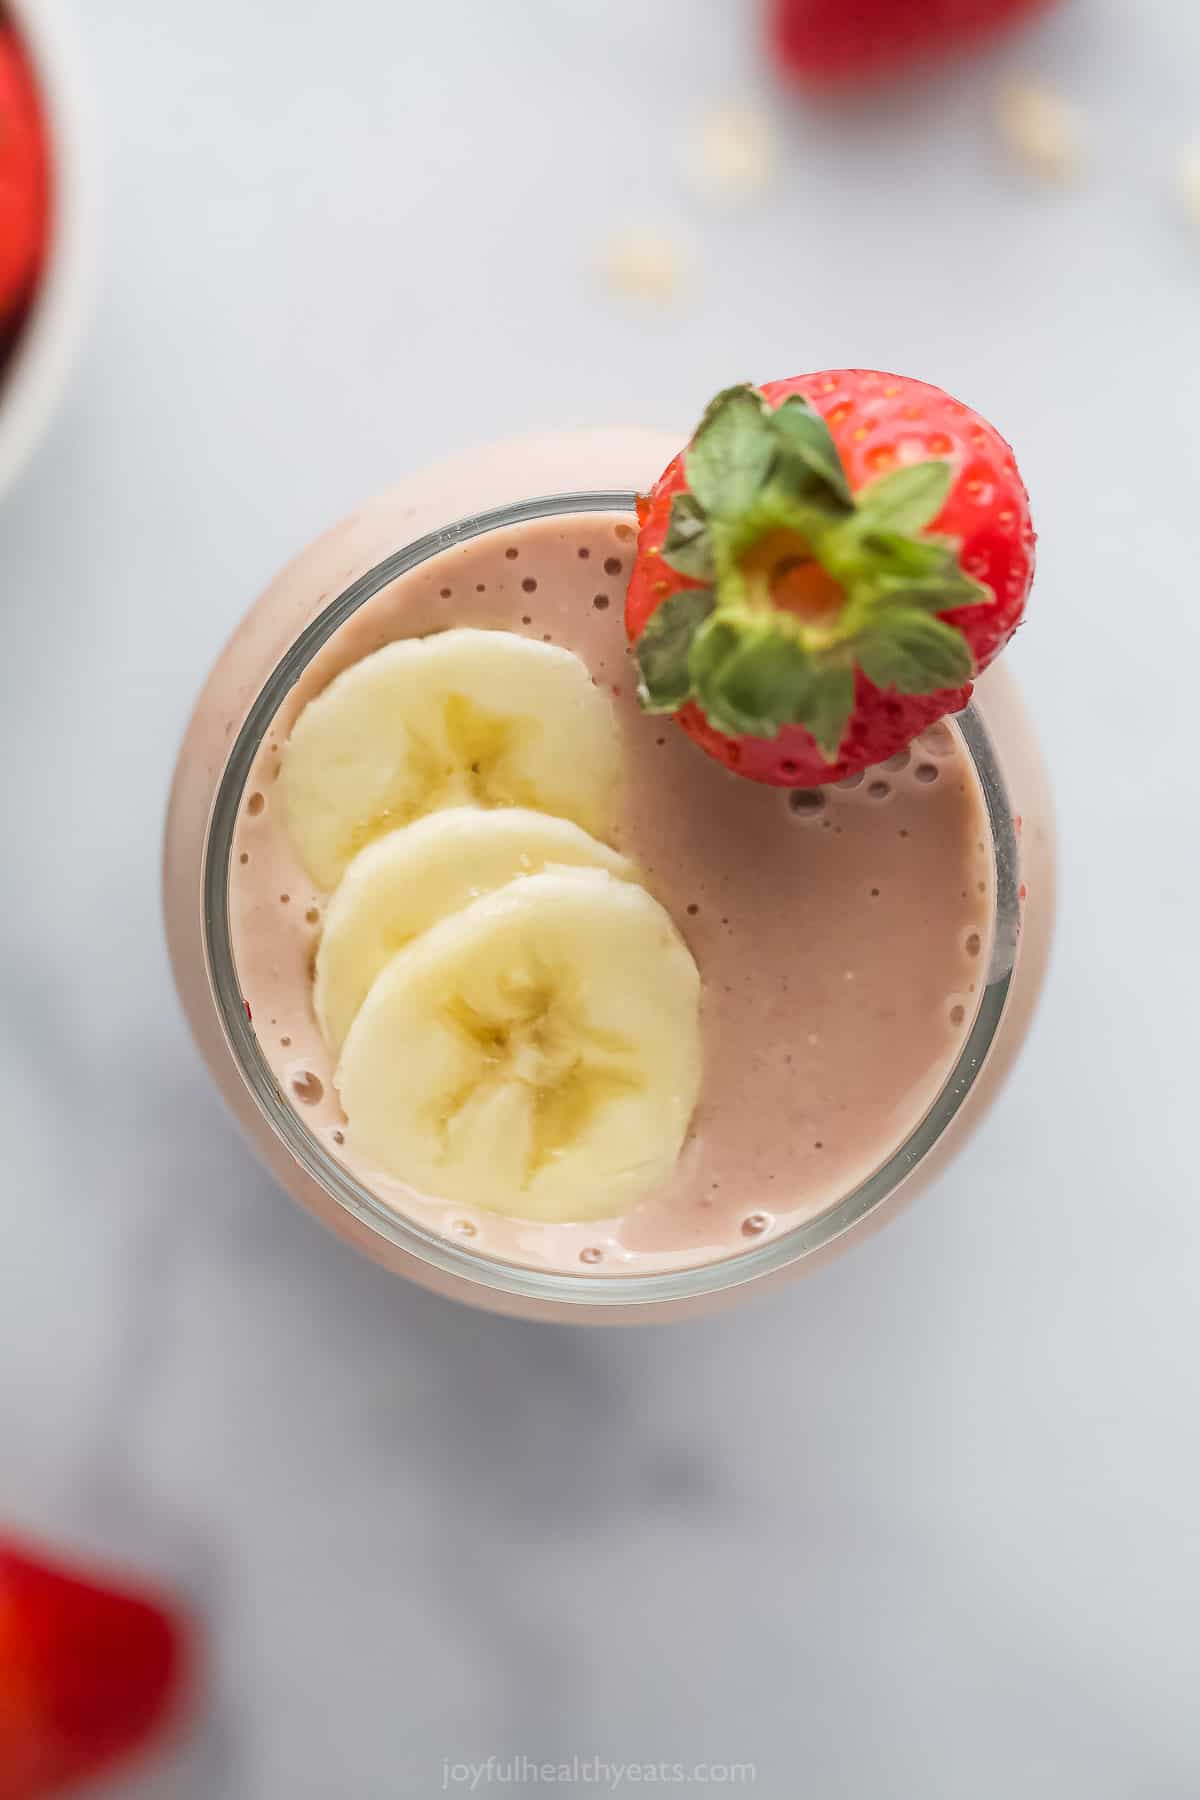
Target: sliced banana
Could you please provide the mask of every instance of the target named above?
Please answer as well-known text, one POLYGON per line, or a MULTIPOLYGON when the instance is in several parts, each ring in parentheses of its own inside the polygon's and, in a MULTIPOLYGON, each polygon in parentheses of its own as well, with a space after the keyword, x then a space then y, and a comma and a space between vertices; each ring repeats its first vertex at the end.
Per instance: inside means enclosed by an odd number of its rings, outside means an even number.
POLYGON ((664 909, 642 889, 601 870, 568 869, 521 876, 434 926, 399 952, 376 979, 351 1026, 335 1077, 356 1154, 425 1194, 538 1221, 574 1221, 621 1213, 668 1175, 681 1149, 700 1087, 699 970, 664 909))
POLYGON ((574 653, 508 632, 465 628, 392 643, 344 670, 300 713, 284 751, 280 785, 286 826, 297 854, 315 883, 332 890, 353 856, 384 833, 441 808, 462 805, 524 807, 568 819, 600 838, 610 833, 620 756, 612 707, 574 653))
POLYGON ((422 932, 510 880, 552 866, 584 866, 603 869, 622 879, 633 879, 633 869, 626 859, 569 821, 521 808, 501 808, 487 813, 471 806, 437 812, 388 834, 359 853, 349 865, 330 902, 315 963, 314 1006, 324 1039, 336 1055, 373 981, 395 953, 422 932))

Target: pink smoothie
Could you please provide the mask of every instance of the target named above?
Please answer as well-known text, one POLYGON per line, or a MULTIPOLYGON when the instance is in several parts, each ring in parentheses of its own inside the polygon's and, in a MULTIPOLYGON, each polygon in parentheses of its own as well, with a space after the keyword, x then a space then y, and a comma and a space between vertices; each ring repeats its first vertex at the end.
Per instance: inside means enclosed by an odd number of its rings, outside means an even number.
POLYGON ((400 1213, 482 1254, 565 1273, 645 1274, 707 1262, 756 1246, 829 1208, 886 1162, 927 1112, 961 1053, 985 983, 994 914, 994 873, 982 792, 953 722, 939 726, 893 762, 841 787, 801 795, 760 787, 722 771, 668 722, 641 714, 621 618, 634 534, 625 515, 582 512, 493 532, 433 557, 367 602, 316 656, 276 716, 245 787, 233 849, 230 909, 237 972, 258 1040, 280 1087, 309 1127, 364 1185, 400 1213), (616 841, 672 915, 696 958, 703 980, 704 1085, 691 1132, 672 1179, 625 1216, 579 1225, 541 1225, 445 1204, 351 1160, 329 1062, 312 1010, 312 961, 328 896, 314 888, 293 855, 273 800, 281 748, 299 711, 337 672, 389 641, 458 625, 504 628, 564 646, 579 655, 612 698, 625 749, 625 781, 616 841))

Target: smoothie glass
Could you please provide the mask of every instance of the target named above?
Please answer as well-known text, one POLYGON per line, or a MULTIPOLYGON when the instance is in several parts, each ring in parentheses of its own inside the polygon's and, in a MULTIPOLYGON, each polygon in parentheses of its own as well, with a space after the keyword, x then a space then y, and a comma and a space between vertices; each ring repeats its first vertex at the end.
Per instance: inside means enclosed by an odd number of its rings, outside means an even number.
POLYGON ((456 544, 533 520, 591 513, 634 513, 635 491, 649 486, 680 440, 675 434, 632 431, 582 434, 504 445, 450 462, 374 500, 303 553, 261 597, 226 648, 203 691, 181 750, 167 827, 165 875, 167 931, 177 985, 194 1035, 219 1087, 255 1148, 294 1198, 375 1261, 432 1289, 494 1311, 580 1323, 650 1322, 683 1315, 805 1269, 880 1223, 942 1168, 982 1114, 1021 1044, 1044 974, 1053 904, 1052 826, 1043 771, 1011 678, 996 666, 979 681, 974 702, 954 723, 973 762, 984 798, 995 881, 995 930, 978 1011, 961 1053, 930 1109, 878 1169, 818 1215, 764 1243, 695 1267, 650 1274, 564 1273, 518 1266, 439 1235, 386 1206, 335 1159, 283 1095, 245 1013, 231 943, 227 887, 234 829, 251 765, 283 699, 311 659, 350 616, 397 577, 456 544))

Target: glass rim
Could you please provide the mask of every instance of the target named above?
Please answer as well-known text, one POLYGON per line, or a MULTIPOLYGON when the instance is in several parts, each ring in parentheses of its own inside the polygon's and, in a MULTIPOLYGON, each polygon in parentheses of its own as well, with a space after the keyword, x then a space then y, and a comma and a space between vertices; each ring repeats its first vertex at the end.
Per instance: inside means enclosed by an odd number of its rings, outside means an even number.
POLYGON ((369 569, 319 612, 279 660, 253 701, 231 748, 216 790, 204 844, 202 876, 204 955, 209 986, 227 1046, 257 1109, 293 1159, 334 1202, 373 1232, 432 1268, 476 1286, 527 1300, 607 1308, 699 1298, 744 1284, 808 1258, 843 1236, 883 1205, 932 1150, 959 1112, 980 1073, 1005 1010, 1016 956, 1020 904, 1016 829, 999 762, 981 715, 973 703, 949 721, 958 730, 980 782, 991 835, 995 877, 995 928, 986 982, 966 1043, 936 1097, 909 1134, 876 1170, 829 1208, 760 1245, 687 1268, 639 1275, 572 1273, 535 1269, 456 1244, 386 1205, 332 1156, 284 1097, 247 1017, 237 978, 229 910, 229 880, 236 820, 255 756, 287 693, 316 654, 357 610, 393 581, 429 559, 473 538, 540 519, 582 513, 635 513, 636 493, 614 489, 548 495, 482 511, 413 540, 369 569))

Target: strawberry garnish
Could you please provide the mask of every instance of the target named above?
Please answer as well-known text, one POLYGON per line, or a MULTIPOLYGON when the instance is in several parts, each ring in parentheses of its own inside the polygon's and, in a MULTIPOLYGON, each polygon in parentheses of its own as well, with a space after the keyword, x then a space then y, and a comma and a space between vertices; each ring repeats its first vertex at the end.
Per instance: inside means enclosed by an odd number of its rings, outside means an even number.
POLYGON ((21 45, 11 28, 0 25, 0 327, 30 297, 43 256, 48 230, 49 202, 48 162, 44 130, 34 79, 21 45))
POLYGON ((839 779, 895 754, 935 720, 966 705, 973 680, 1004 646, 1020 621, 1033 576, 1035 540, 1026 493, 1009 446, 984 419, 934 386, 889 374, 851 369, 728 389, 713 400, 687 450, 673 460, 639 510, 638 551, 627 597, 625 626, 639 658, 641 704, 651 712, 675 714, 685 731, 721 762, 759 782, 808 787, 839 779))
POLYGON ((953 52, 1044 9, 1050 0, 768 0, 769 41, 778 64, 788 73, 811 86, 835 86, 886 76, 909 63, 953 52))
POLYGON ((152 1741, 176 1713, 191 1661, 191 1633, 184 1620, 157 1595, 99 1583, 81 1573, 50 1564, 24 1547, 0 1541, 0 1800, 38 1800, 115 1769, 152 1741))

